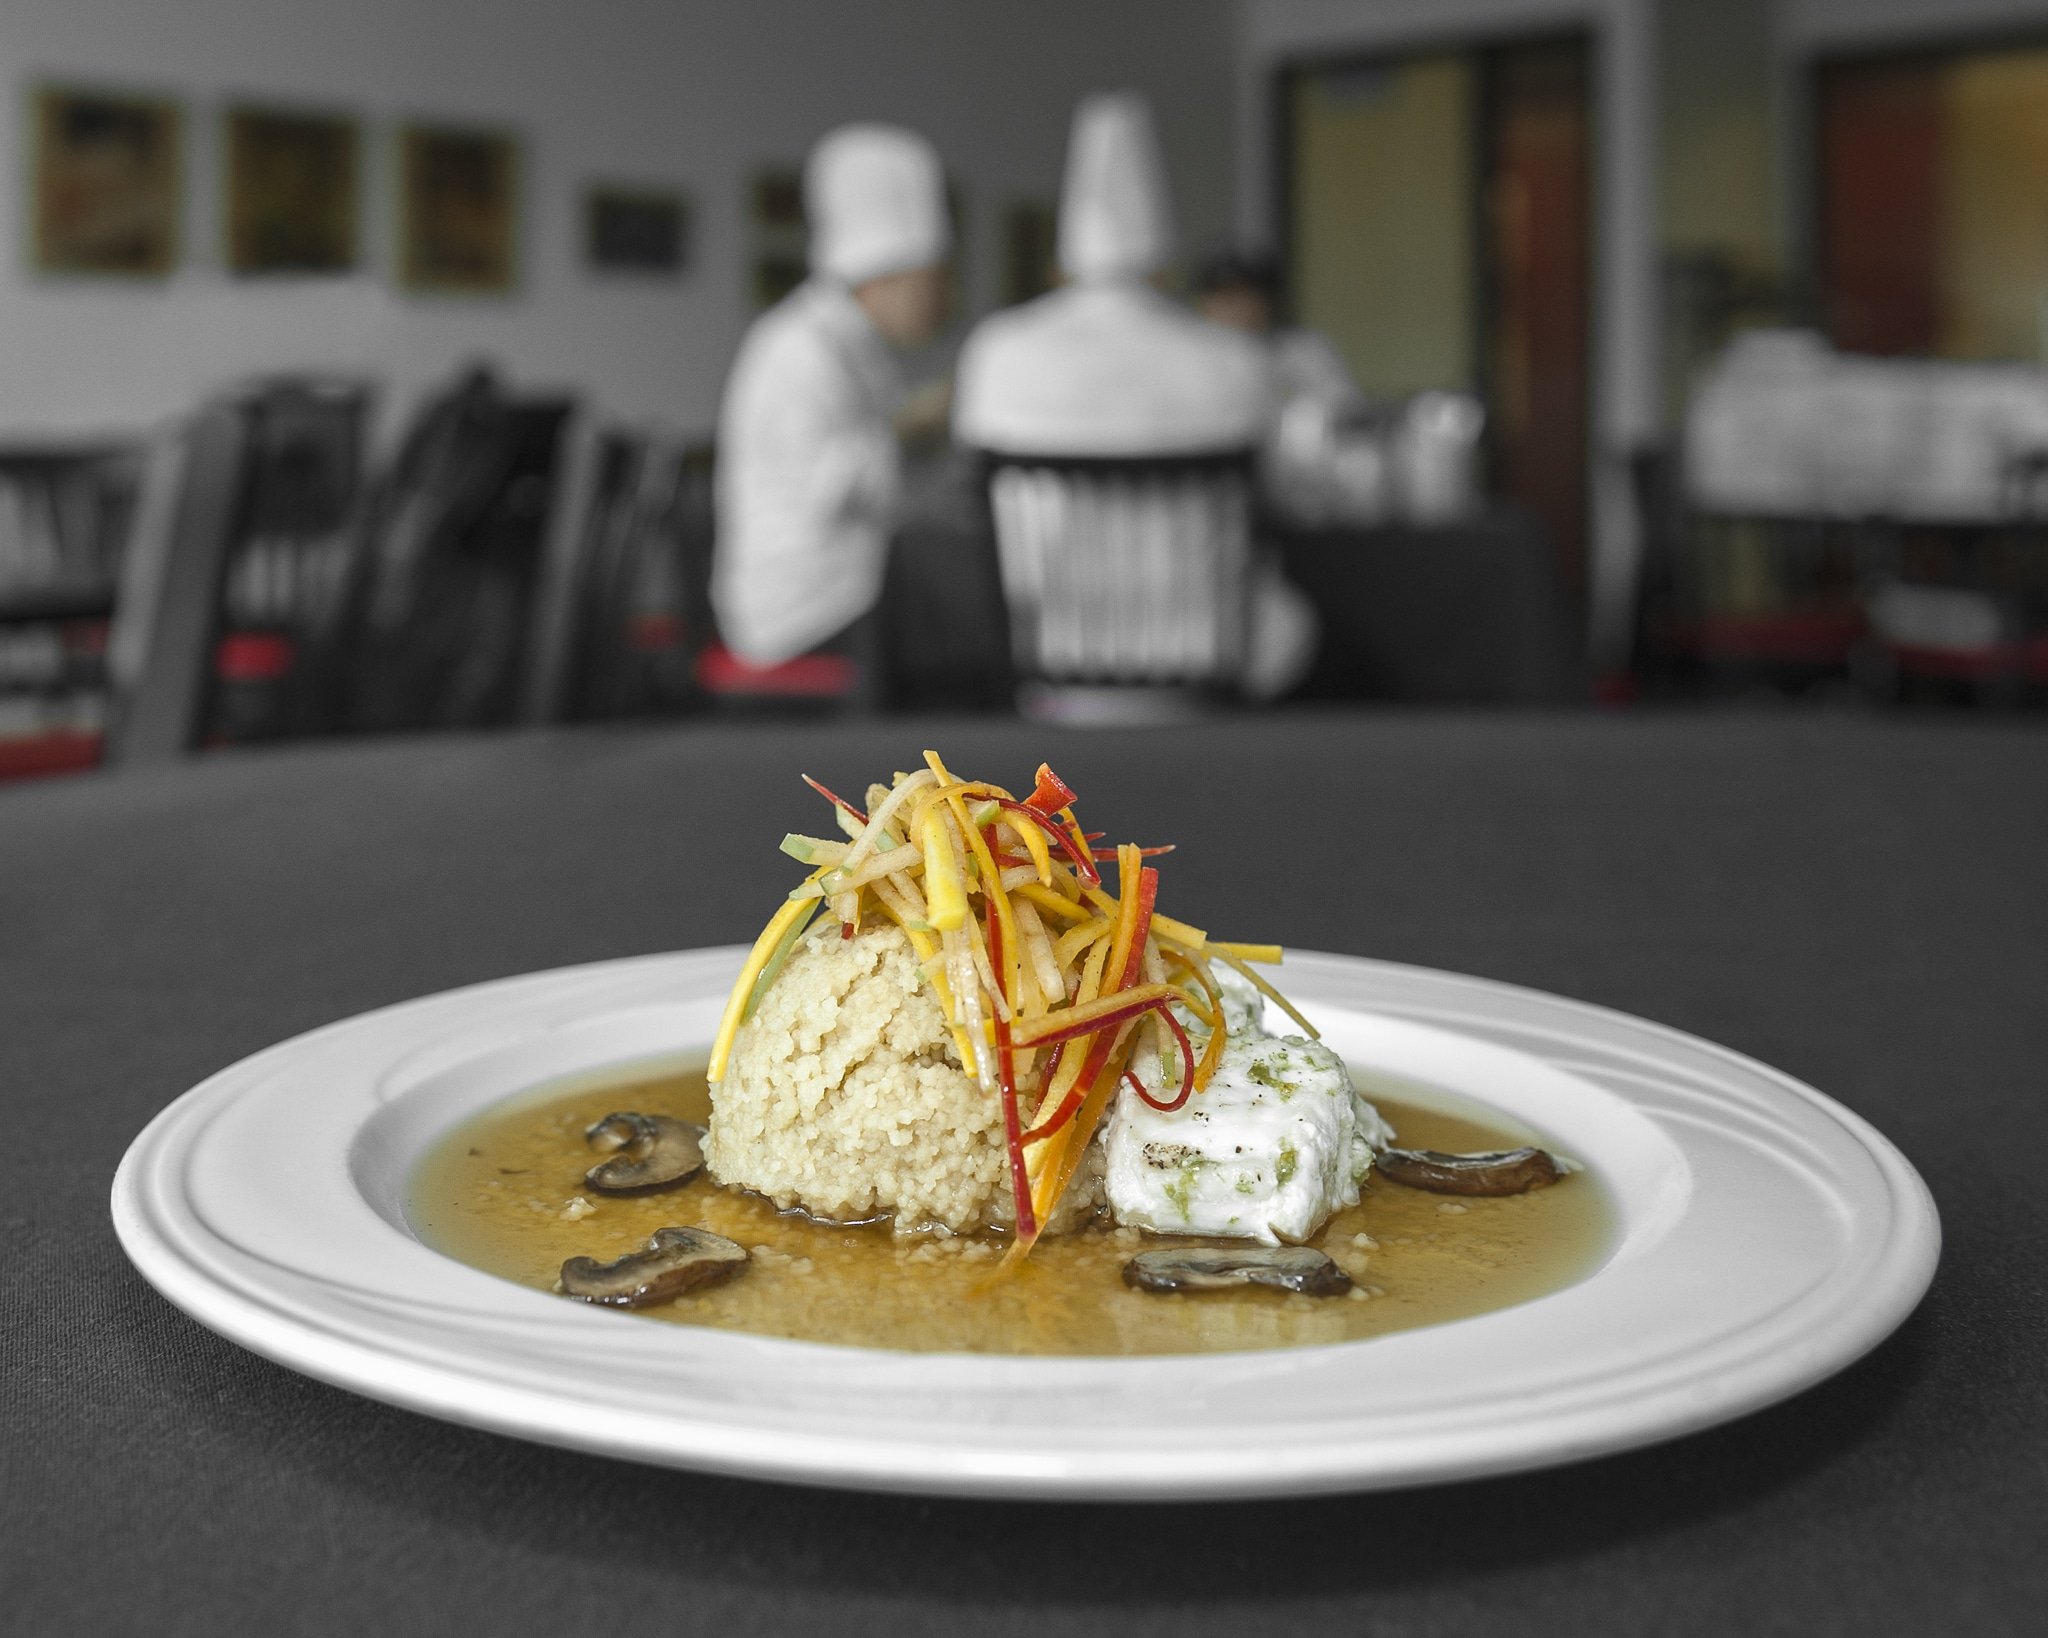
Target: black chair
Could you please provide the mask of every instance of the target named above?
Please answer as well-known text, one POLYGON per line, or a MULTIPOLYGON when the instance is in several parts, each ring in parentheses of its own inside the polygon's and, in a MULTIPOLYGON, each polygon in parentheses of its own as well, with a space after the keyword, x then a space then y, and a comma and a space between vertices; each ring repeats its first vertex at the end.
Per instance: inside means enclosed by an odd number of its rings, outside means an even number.
POLYGON ((486 370, 473 370, 422 409, 366 511, 364 549, 345 603, 346 663, 334 715, 348 728, 365 731, 499 725, 530 716, 547 606, 544 600, 574 404, 568 397, 514 398, 486 370))
POLYGON ((106 649, 117 575, 144 466, 145 450, 139 443, 68 442, 0 447, 0 779, 81 769, 98 762, 107 707, 106 649))
POLYGON ((709 449, 616 429, 597 437, 585 504, 575 530, 563 683, 552 714, 580 720, 677 715, 701 704, 690 665, 709 628, 708 591, 695 567, 708 553, 711 460, 709 449))
POLYGON ((107 745, 109 760, 149 761, 181 756, 200 745, 325 729, 325 669, 342 633, 358 544, 354 520, 370 393, 361 383, 290 377, 256 384, 217 399, 161 437, 151 452, 122 568, 108 651, 116 703, 107 745))
POLYGON ((1232 701, 1240 694, 1249 638, 1253 451, 1233 450, 1207 454, 1141 458, 1048 457, 986 452, 988 492, 1009 618, 1012 656, 1026 710, 1050 715, 1143 709, 1141 701, 1232 701))

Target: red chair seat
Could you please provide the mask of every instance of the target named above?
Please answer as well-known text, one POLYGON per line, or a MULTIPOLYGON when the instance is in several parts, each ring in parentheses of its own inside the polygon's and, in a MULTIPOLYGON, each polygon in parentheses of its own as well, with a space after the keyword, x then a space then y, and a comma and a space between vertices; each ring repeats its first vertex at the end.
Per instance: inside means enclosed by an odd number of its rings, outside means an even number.
POLYGON ((0 738, 0 781, 31 778, 83 771, 98 766, 102 752, 102 736, 97 733, 64 730, 13 738, 0 738))
POLYGON ((1840 665, 1866 629, 1862 612, 1854 607, 1823 605, 1751 615, 1712 615, 1676 628, 1672 634, 1673 646, 1702 660, 1745 661, 1785 664, 1840 665))
POLYGON ((214 660, 216 677, 225 682, 260 683, 279 681, 290 674, 296 662, 296 645, 291 637, 278 633, 243 632, 230 634, 220 639, 216 646, 214 660))
POLYGON ((854 694, 859 682, 859 667, 851 657, 830 652, 805 654, 772 666, 756 666, 714 643, 699 651, 692 670, 697 684, 712 695, 790 698, 844 699, 854 694))

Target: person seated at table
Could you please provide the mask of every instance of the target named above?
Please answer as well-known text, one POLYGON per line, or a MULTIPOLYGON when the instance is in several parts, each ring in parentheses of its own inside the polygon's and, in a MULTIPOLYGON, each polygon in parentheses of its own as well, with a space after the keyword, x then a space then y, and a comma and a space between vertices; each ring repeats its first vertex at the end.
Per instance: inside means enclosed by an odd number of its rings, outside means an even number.
POLYGON ((957 371, 954 429, 962 443, 1003 452, 1146 456, 1237 449, 1257 442, 1267 411, 1266 375, 1259 348, 1241 335, 1209 323, 1161 293, 1151 281, 1172 259, 1174 232, 1164 169, 1147 104, 1134 94, 1087 97, 1075 114, 1060 205, 1056 249, 1063 287, 985 320, 968 336, 957 371))
POLYGON ((747 663, 769 667, 839 640, 874 607, 879 595, 901 491, 901 456, 895 421, 906 391, 893 351, 929 341, 943 322, 949 295, 946 267, 951 238, 941 165, 933 147, 911 130, 861 123, 834 130, 815 146, 806 165, 803 188, 810 227, 810 277, 748 330, 726 385, 719 417, 713 598, 723 643, 747 663))
MULTIPOLYGON (((954 432, 964 446, 1009 456, 1166 457, 1254 450, 1265 436, 1271 412, 1268 364, 1259 345, 1241 332, 1212 323, 1161 293, 1154 283, 1173 257, 1174 232, 1165 172, 1148 105, 1134 94, 1102 94, 1083 99, 1074 117, 1057 227, 1057 259, 1066 284, 1044 296, 985 319, 967 338, 956 373, 954 432)), ((1274 571, 1255 572, 1246 689, 1255 697, 1274 697, 1305 673, 1314 647, 1314 611, 1274 571)))
POLYGON ((1254 337, 1263 345, 1270 366, 1276 410, 1304 397, 1346 407, 1364 404, 1364 397, 1336 346, 1319 331, 1282 320, 1284 279, 1279 261, 1268 252, 1225 244, 1213 250, 1198 263, 1192 280, 1196 311, 1211 321, 1254 337))
POLYGON ((1278 260, 1268 253, 1224 244, 1201 259, 1192 278, 1196 309, 1210 320, 1253 337, 1263 349, 1269 370, 1272 418, 1261 452, 1260 483, 1269 516, 1293 524, 1375 521, 1387 505, 1385 425, 1355 381, 1336 347, 1321 332, 1283 321, 1283 274, 1278 260))

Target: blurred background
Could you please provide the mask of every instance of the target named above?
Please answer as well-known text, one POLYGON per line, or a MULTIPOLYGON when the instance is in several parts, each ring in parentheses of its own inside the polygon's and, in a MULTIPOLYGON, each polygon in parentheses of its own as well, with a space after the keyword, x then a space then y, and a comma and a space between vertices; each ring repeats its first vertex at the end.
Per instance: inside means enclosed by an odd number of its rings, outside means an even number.
MULTIPOLYGON (((2048 704, 2048 0, 764 0, 748 5, 666 0, 367 0, 319 9, 234 0, 9 0, 0 26, 0 456, 0 780, 292 737, 600 719, 949 709, 1080 718, 1339 703, 2033 712, 2048 704), (1226 655, 1262 574, 1309 611, 1289 664, 1260 679, 1246 660, 1179 672, 1127 649, 1057 655, 1055 593, 1025 588, 998 452, 947 431, 947 384, 977 324, 1061 285, 1058 220, 1074 110, 1096 91, 1134 92, 1149 112, 1178 230, 1150 289, 1243 331, 1319 337, 1329 389, 1272 405, 1269 423, 1197 476, 1153 464, 1029 478, 1078 518, 1090 483, 1206 508, 1194 534, 1244 540, 1202 556, 1226 655), (944 166, 950 298, 932 333, 896 350, 909 394, 886 580, 849 637, 765 662, 727 646, 716 604, 721 398, 748 327, 807 279, 806 154, 831 129, 880 120, 922 133, 944 166)), ((1089 595, 1157 612, 1143 577, 1089 595)))

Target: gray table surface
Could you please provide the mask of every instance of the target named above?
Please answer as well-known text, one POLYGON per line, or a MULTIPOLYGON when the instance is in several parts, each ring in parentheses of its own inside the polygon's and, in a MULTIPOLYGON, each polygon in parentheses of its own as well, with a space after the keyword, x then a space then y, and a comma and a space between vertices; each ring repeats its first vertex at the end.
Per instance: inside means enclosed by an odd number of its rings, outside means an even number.
POLYGON ((2048 1141, 2048 737, 2029 725, 1804 719, 1325 717, 1081 737, 986 723, 607 731, 399 742, 227 756, 169 770, 0 789, 0 1442, 0 1627, 25 1633, 838 1632, 1043 1634, 2012 1632, 2029 1628, 2048 1594, 2042 1546, 2048 1419, 2048 1220, 2040 1158, 2048 1141), (107 1223, 107 1187, 122 1150, 156 1110, 211 1071, 288 1034, 418 993, 561 963, 751 937, 789 876, 773 838, 817 819, 797 771, 853 785, 934 743, 958 765, 1019 781, 1049 753, 1113 834, 1174 832, 1166 889, 1194 919, 1308 945, 1474 972, 1612 1005, 1717 1039, 1807 1079, 1878 1123, 1922 1170, 1944 1211, 1946 1256, 1928 1301, 1894 1337, 1839 1377, 1773 1410, 1656 1449, 1501 1481, 1310 1502, 1135 1508, 974 1503, 814 1491, 623 1465, 457 1428, 358 1399, 250 1357, 174 1311, 127 1267, 107 1223))

